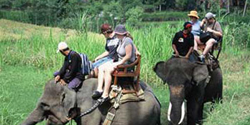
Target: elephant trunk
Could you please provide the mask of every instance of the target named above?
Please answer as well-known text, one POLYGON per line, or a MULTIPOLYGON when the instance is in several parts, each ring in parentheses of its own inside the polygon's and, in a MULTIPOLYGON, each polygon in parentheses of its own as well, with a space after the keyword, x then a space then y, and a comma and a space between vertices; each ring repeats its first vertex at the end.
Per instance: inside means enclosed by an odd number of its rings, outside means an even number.
POLYGON ((45 117, 44 116, 44 111, 40 108, 42 107, 37 106, 35 110, 31 113, 30 113, 29 117, 20 125, 35 125, 37 123, 42 121, 45 117))
POLYGON ((170 99, 168 111, 168 119, 170 123, 171 124, 175 125, 179 125, 183 123, 185 116, 185 109, 186 111, 184 96, 185 98, 185 94, 184 87, 182 86, 175 86, 173 87, 174 86, 170 87, 170 99))

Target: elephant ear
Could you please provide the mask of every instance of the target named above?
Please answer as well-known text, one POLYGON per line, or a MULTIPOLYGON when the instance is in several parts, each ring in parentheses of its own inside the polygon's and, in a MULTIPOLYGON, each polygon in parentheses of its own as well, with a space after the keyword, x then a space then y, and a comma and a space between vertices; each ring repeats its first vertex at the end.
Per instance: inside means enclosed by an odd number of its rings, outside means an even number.
POLYGON ((68 87, 64 87, 64 91, 61 93, 60 98, 60 103, 63 104, 64 107, 68 113, 74 108, 75 108, 76 104, 76 92, 74 90, 70 90, 68 87))
POLYGON ((161 61, 157 63, 154 68, 154 71, 157 75, 159 77, 163 80, 164 83, 166 83, 167 79, 166 75, 167 77, 167 72, 166 65, 164 61, 161 61))
POLYGON ((196 84, 200 84, 201 83, 205 80, 206 80, 206 79, 209 75, 209 73, 206 65, 202 65, 198 64, 194 67, 193 74, 193 79, 196 84))

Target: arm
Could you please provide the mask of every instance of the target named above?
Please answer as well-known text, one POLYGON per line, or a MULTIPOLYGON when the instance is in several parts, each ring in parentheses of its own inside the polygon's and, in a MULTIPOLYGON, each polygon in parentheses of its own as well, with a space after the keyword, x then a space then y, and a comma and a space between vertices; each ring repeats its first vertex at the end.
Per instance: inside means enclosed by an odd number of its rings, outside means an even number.
POLYGON ((188 52, 185 57, 185 58, 189 58, 190 55, 193 50, 193 46, 192 48, 191 46, 188 52))
POLYGON ((222 33, 218 31, 212 30, 212 33, 217 36, 220 37, 222 37, 222 33))
POLYGON ((193 50, 195 41, 194 40, 194 35, 191 34, 191 38, 189 42, 189 50, 187 54, 186 53, 185 58, 187 58, 188 59, 193 50))
POLYGON ((135 44, 134 46, 136 51, 136 55, 141 55, 138 49, 137 48, 135 44))
POLYGON ((179 52, 177 51, 176 46, 175 44, 172 44, 173 49, 175 53, 175 56, 179 56, 179 52))
POLYGON ((132 45, 130 44, 128 44, 125 48, 126 53, 125 58, 124 56, 122 60, 115 63, 114 62, 115 66, 123 64, 131 58, 132 52, 132 45))
POLYGON ((175 56, 179 56, 179 53, 176 47, 176 44, 174 43, 177 43, 177 33, 176 33, 172 41, 172 47, 175 53, 175 56))
POLYGON ((66 72, 66 66, 67 68, 66 61, 66 57, 64 60, 64 63, 59 72, 59 75, 55 77, 58 77, 55 79, 56 83, 59 79, 60 81, 61 76, 62 78, 63 76, 66 72))
POLYGON ((220 24, 218 23, 216 23, 215 30, 213 30, 210 28, 207 29, 207 31, 214 33, 212 34, 218 37, 222 37, 223 33, 222 35, 222 30, 220 24))
POLYGON ((104 57, 108 56, 109 52, 107 51, 104 52, 95 58, 95 62, 96 61, 104 57))
POLYGON ((200 24, 200 28, 201 27, 205 26, 203 25, 206 24, 206 19, 203 19, 200 24))

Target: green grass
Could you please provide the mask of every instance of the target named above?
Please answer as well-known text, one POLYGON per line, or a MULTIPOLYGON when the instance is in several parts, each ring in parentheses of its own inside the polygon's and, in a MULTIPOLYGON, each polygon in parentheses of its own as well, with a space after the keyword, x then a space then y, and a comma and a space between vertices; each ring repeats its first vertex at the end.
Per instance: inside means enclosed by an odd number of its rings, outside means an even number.
POLYGON ((48 71, 42 70, 27 66, 11 66, 3 65, 1 66, 0 79, 1 86, 0 89, 0 124, 3 125, 16 125, 20 123, 35 107, 38 100, 41 95, 44 86, 46 81, 50 78, 52 77, 50 71, 48 71))
MULTIPOLYGON (((0 98, 0 125, 15 125, 20 123, 35 107, 37 101, 41 95, 43 87, 47 80, 51 78, 53 71, 57 70, 62 64, 63 60, 63 56, 56 53, 57 45, 59 41, 66 40, 71 48, 79 52, 86 53, 92 61, 96 56, 104 51, 104 37, 100 35, 91 33, 87 35, 67 29, 51 28, 15 22, 4 20, 0 20, 0 33, 4 33, 0 38, 0 81, 1 85, 0 98)), ((223 104, 217 104, 213 112, 209 111, 210 104, 206 104, 204 113, 206 117, 204 125, 246 125, 250 124, 250 109, 249 105, 250 101, 249 97, 250 93, 249 89, 250 85, 250 55, 247 49, 249 45, 249 35, 242 34, 244 30, 250 27, 249 24, 240 25, 234 24, 223 26, 224 32, 224 36, 223 51, 220 58, 220 62, 224 79, 224 97, 223 104)), ((163 85, 161 80, 155 74, 152 69, 156 62, 163 60, 167 60, 171 55, 172 51, 171 46, 171 41, 174 34, 182 28, 182 21, 173 23, 163 23, 157 26, 149 24, 146 28, 136 29, 128 27, 128 29, 134 37, 134 41, 142 55, 142 63, 141 70, 142 80, 150 84, 153 88, 162 105, 162 122, 164 125, 167 121, 167 112, 169 96, 167 85, 163 85)))

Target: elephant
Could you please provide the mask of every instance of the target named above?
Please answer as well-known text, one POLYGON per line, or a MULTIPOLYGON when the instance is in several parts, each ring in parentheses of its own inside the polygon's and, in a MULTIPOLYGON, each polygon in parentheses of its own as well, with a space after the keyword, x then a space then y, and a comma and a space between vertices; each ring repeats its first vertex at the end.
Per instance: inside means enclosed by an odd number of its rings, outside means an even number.
POLYGON ((217 68, 212 71, 208 70, 208 66, 204 64, 191 62, 187 59, 183 58, 171 58, 165 62, 161 61, 156 64, 153 69, 156 74, 163 82, 168 84, 170 95, 170 99, 167 118, 168 118, 169 125, 186 125, 184 124, 191 125, 202 124, 204 102, 210 102, 214 103, 217 100, 222 100, 222 73, 220 67, 217 68))
MULTIPOLYGON (((33 125, 44 120, 47 120, 47 125, 63 125, 67 123, 72 119, 79 125, 99 125, 103 124, 105 118, 108 111, 112 105, 110 102, 106 102, 99 106, 92 112, 80 118, 81 113, 88 110, 96 104, 96 101, 92 99, 91 95, 92 95, 97 86, 97 79, 95 78, 85 79, 82 84, 80 89, 76 92, 67 88, 66 86, 63 86, 58 83, 57 84, 52 80, 48 81, 45 86, 44 91, 41 97, 38 102, 36 107, 23 122, 21 125, 33 125)), ((153 94, 151 89, 146 83, 140 82, 140 84, 144 90, 145 101, 135 102, 128 102, 121 104, 116 111, 115 116, 113 120, 111 125, 160 125, 160 104, 157 99, 153 94)))

